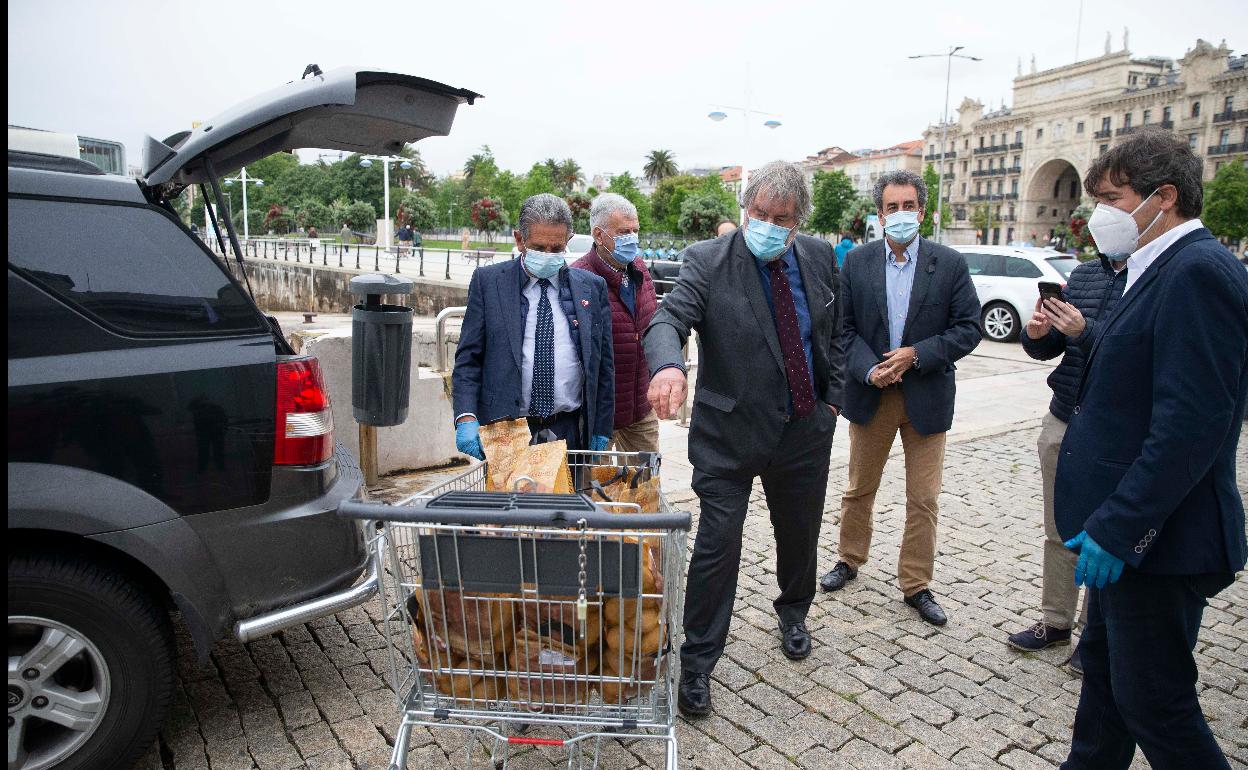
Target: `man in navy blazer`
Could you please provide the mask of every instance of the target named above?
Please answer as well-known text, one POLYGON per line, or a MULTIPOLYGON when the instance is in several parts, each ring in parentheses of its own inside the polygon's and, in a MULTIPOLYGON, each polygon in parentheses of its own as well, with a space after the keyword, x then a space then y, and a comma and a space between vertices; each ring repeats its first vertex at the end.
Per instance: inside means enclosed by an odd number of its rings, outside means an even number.
POLYGON ((1201 713, 1195 686, 1198 671, 1192 655, 1206 601, 1231 584, 1246 559, 1244 508, 1236 486, 1235 457, 1248 395, 1248 276, 1198 219, 1202 206, 1202 164, 1183 141, 1163 130, 1135 134, 1094 161, 1083 184, 1099 204, 1088 223, 1099 250, 1112 259, 1127 258, 1127 284, 1121 300, 1103 322, 1082 377, 1058 463, 1055 487, 1055 514, 1058 531, 1079 554, 1075 582, 1089 586, 1089 620, 1081 640, 1084 676, 1067 770, 1128 768, 1138 744, 1154 768, 1229 768, 1201 713))
POLYGON ((565 251, 572 232, 572 215, 566 202, 554 195, 540 194, 525 200, 514 236, 521 254, 517 259, 476 269, 472 277, 452 378, 457 448, 464 453, 484 460, 478 425, 527 417, 532 434, 550 430, 555 438, 567 440, 569 449, 605 450, 614 425, 614 370, 611 336, 611 309, 604 280, 591 272, 567 267, 565 251))

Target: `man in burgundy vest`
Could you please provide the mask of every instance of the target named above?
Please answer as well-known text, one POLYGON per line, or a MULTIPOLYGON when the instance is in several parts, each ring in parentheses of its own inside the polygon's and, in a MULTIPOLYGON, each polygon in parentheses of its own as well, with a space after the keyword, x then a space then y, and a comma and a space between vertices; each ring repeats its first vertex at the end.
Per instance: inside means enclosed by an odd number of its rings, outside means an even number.
POLYGON ((612 337, 615 365, 615 417, 611 449, 618 451, 658 451, 659 423, 647 398, 650 377, 641 337, 657 308, 657 298, 651 277, 639 254, 638 230, 639 222, 636 208, 626 197, 612 193, 606 193, 594 198, 590 211, 591 231, 595 246, 572 266, 589 271, 603 278, 607 284, 612 316, 612 337))

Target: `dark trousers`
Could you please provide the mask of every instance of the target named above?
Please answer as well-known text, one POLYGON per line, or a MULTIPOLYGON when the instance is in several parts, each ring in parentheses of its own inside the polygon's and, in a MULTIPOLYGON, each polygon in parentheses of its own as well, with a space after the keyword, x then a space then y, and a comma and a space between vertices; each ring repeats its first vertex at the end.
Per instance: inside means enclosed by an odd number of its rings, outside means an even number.
MULTIPOLYGON (((684 614, 685 639, 680 651, 684 671, 711 673, 723 651, 731 622, 741 556, 743 531, 754 476, 761 476, 776 543, 776 575, 781 594, 772 603, 782 623, 803 622, 815 594, 818 541, 826 496, 834 418, 830 412, 788 422, 770 465, 751 474, 749 469, 739 477, 723 478, 694 468, 693 489, 700 498, 700 514, 693 553, 689 563, 684 614)), ((821 403, 816 408, 827 410, 821 403)))
POLYGON ((588 448, 587 442, 584 438, 581 424, 583 411, 579 409, 573 412, 565 412, 557 413, 543 420, 528 417, 528 424, 531 434, 536 437, 542 430, 549 430, 553 435, 555 440, 561 439, 566 441, 568 450, 583 450, 588 448))
POLYGON ((1130 766, 1137 744, 1155 770, 1215 770, 1230 767, 1202 715, 1196 692, 1197 670, 1193 655, 1203 611, 1208 599, 1231 584, 1234 574, 1180 575, 1149 575, 1126 569, 1118 583, 1089 591, 1088 621, 1080 641, 1084 678, 1074 725, 1072 748, 1062 770, 1116 770, 1130 766))

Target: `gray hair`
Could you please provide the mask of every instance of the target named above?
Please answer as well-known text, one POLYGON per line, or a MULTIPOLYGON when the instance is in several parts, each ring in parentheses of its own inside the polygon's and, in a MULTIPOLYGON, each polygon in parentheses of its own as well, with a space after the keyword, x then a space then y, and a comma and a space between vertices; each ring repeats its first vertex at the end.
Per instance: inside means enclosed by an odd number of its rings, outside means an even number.
POLYGON ((1084 190, 1093 198, 1102 179, 1108 176, 1108 181, 1115 186, 1129 185, 1142 198, 1152 194, 1162 185, 1171 184, 1177 188, 1176 208, 1181 216, 1192 218, 1199 216, 1203 207, 1203 165, 1201 159, 1192 152, 1186 141, 1163 129, 1145 129, 1104 153, 1092 162, 1084 178, 1084 190))
POLYGON ((607 222, 613 213, 621 212, 634 219, 638 219, 638 212, 634 204, 623 196, 615 193, 603 193, 593 199, 589 213, 589 222, 591 227, 602 227, 605 231, 607 222))
POLYGON ((928 193, 927 186, 921 175, 909 170, 896 170, 881 175, 877 180, 873 189, 873 199, 877 210, 883 210, 883 194, 886 187, 891 186, 913 186, 917 194, 917 201, 919 209, 925 209, 928 193))
POLYGON ((773 161, 751 174, 742 199, 744 205, 747 209, 764 189, 770 196, 782 200, 789 200, 793 202, 799 223, 805 222, 813 210, 813 206, 810 188, 802 171, 796 164, 782 161, 773 161))
POLYGON ((573 228, 573 217, 569 206, 565 200, 555 195, 548 193, 542 193, 530 197, 524 201, 520 210, 518 228, 522 239, 527 241, 533 224, 546 224, 565 225, 570 239, 573 228))

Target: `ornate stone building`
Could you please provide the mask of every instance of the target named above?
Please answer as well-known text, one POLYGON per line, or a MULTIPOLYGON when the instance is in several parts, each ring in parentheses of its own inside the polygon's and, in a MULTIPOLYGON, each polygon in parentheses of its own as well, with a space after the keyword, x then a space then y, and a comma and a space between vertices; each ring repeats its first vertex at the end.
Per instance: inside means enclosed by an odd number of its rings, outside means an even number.
POLYGON ((850 152, 838 147, 826 148, 800 162, 808 181, 812 181, 815 171, 821 170, 825 171, 842 170, 849 176, 858 195, 869 197, 879 176, 890 171, 903 170, 921 172, 923 165, 922 159, 924 142, 920 140, 912 140, 881 149, 861 149, 850 152))
MULTIPOLYGON (((1225 42, 1216 47, 1201 39, 1177 61, 1160 57, 1135 58, 1128 50, 1111 51, 1108 38, 1103 56, 1040 72, 1020 73, 1014 80, 1012 106, 985 113, 983 103, 966 97, 958 108, 958 117, 946 127, 944 198, 949 206, 943 241, 952 243, 1029 241, 1041 246, 1081 204, 1091 205, 1082 190, 1082 174, 1093 158, 1143 126, 1161 126, 1184 138, 1205 162, 1206 181, 1226 162, 1248 162, 1248 55, 1233 57, 1225 42)), ((924 132, 923 162, 940 165, 942 125, 930 125, 924 132)))

